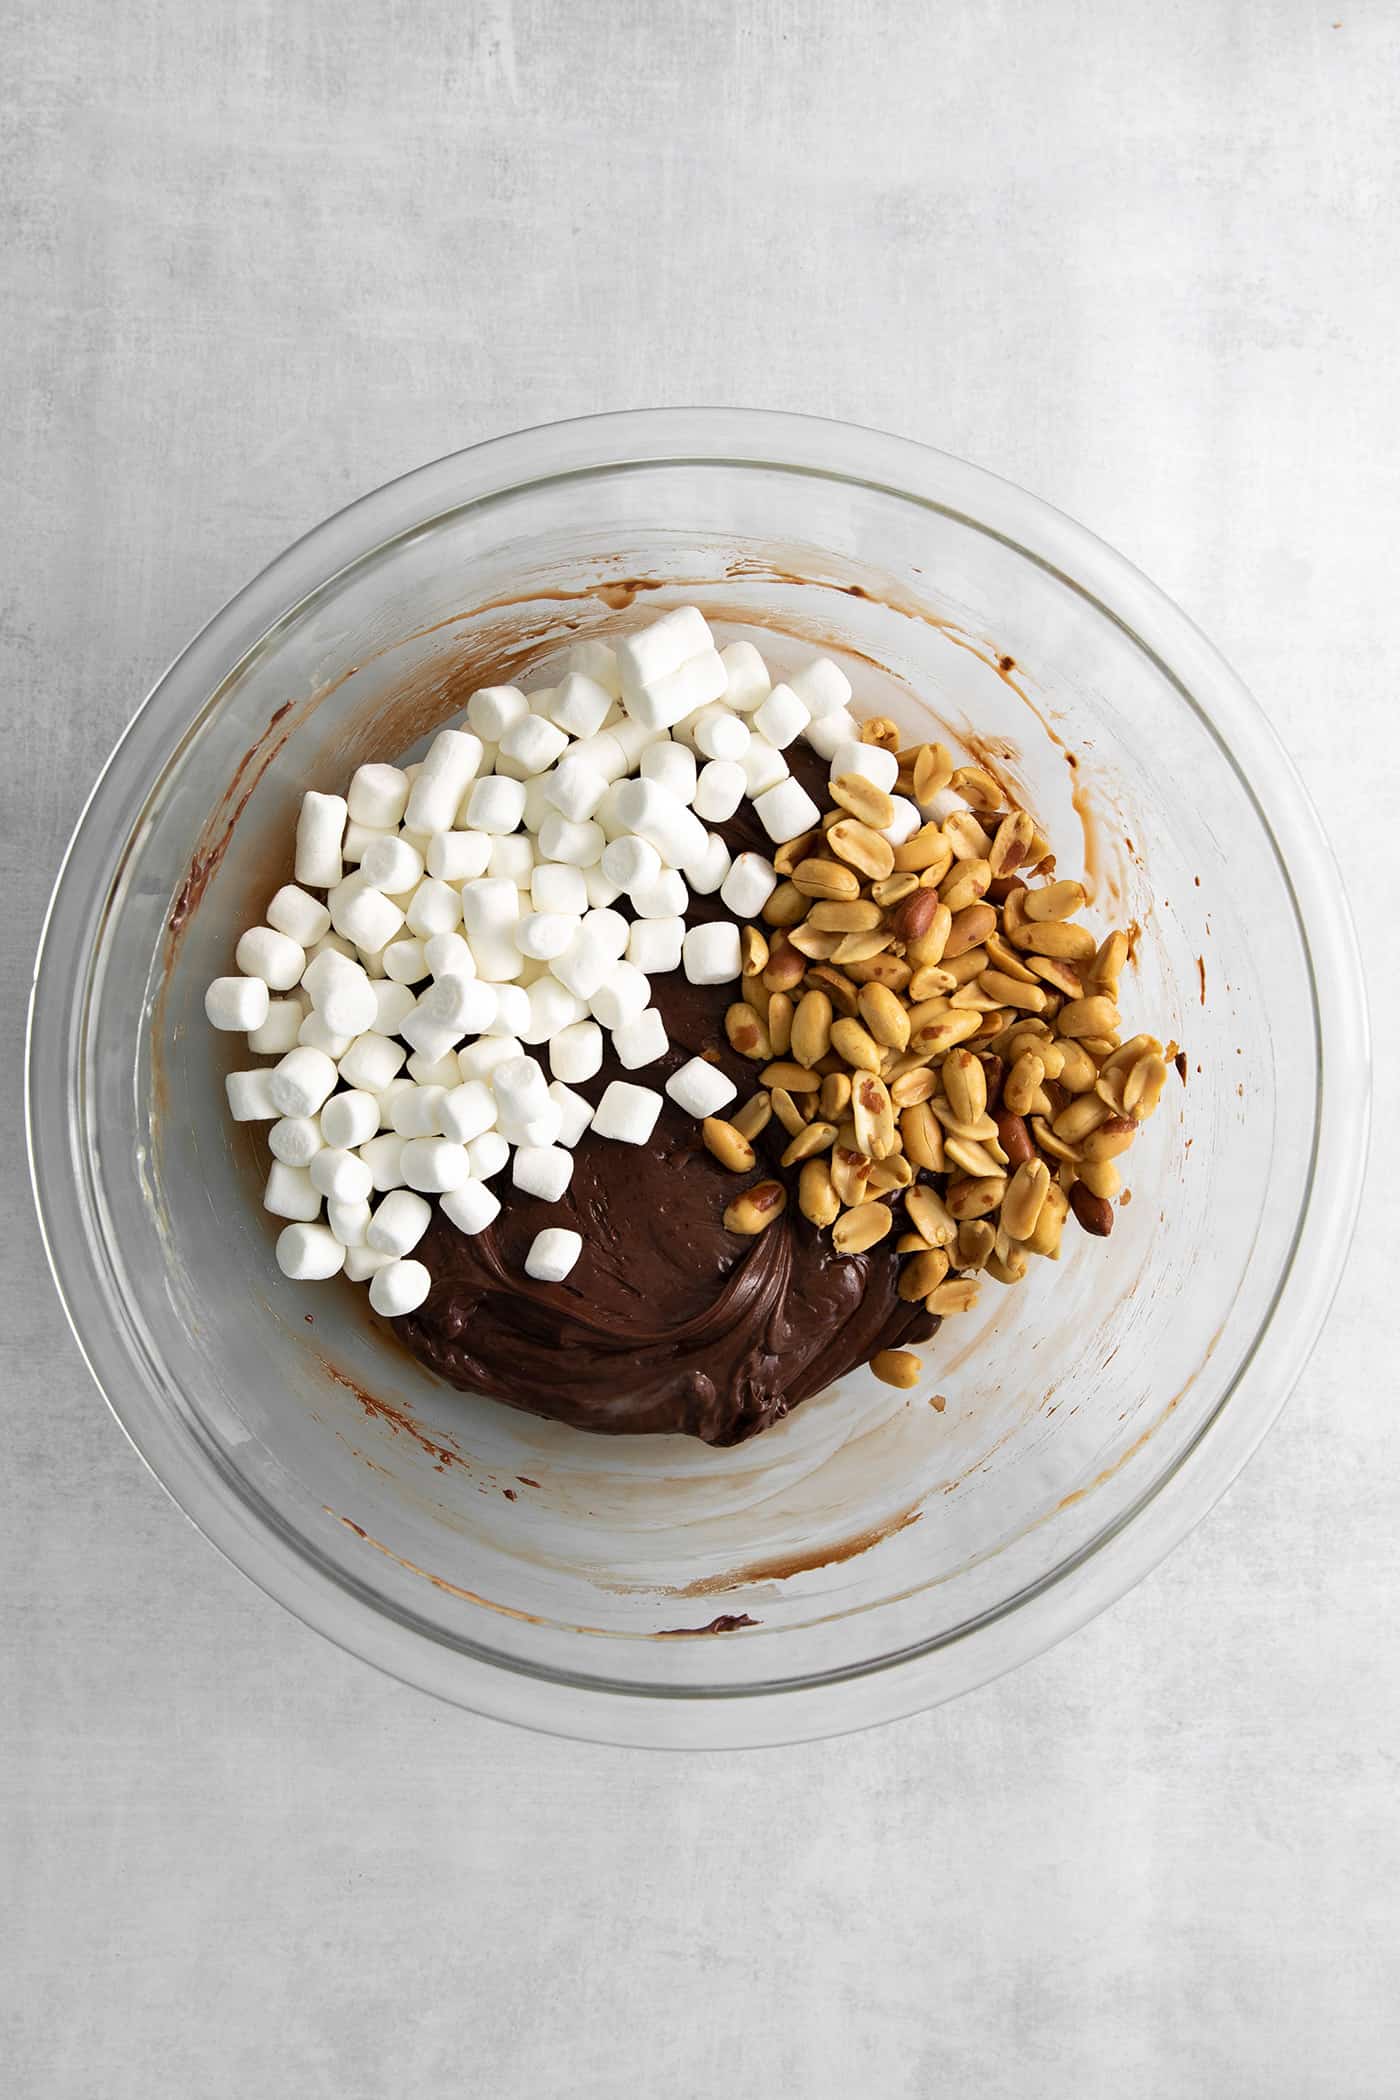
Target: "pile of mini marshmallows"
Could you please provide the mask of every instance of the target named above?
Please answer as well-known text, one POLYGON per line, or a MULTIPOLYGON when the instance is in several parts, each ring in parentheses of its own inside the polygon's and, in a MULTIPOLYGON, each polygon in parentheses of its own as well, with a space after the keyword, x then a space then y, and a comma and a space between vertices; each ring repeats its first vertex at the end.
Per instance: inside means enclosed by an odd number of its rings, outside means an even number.
MULTIPOLYGON (((530 693, 504 685, 475 692, 461 726, 438 734, 420 765, 362 765, 344 797, 307 792, 296 829, 295 876, 236 945, 237 975, 215 979, 204 1002, 214 1028, 246 1033, 251 1052, 278 1061, 230 1073, 226 1093, 235 1120, 270 1122, 266 1209, 288 1222, 277 1241, 277 1263, 289 1278, 367 1280, 374 1309, 387 1317, 414 1311, 431 1288, 427 1267, 409 1258, 431 1221, 431 1198, 464 1234, 482 1232, 501 1210, 490 1184, 507 1170, 516 1189, 551 1203, 564 1197, 583 1132, 634 1146, 650 1141, 664 1096, 640 1081, 609 1083, 595 1110, 574 1088, 601 1069, 606 1034, 623 1069, 642 1074, 669 1050, 650 978, 681 968, 692 983, 722 985, 741 976, 739 923, 757 916, 778 881, 769 859, 752 852, 732 857, 715 831, 748 797, 775 848, 813 828, 821 815, 782 755, 799 735, 832 764, 832 779, 858 772, 893 790, 896 760, 860 740, 846 675, 825 657, 777 685, 751 642, 719 648, 699 610, 683 606, 617 644, 574 645, 561 683, 530 693), (734 919, 687 926, 689 896, 717 892, 734 919), (635 918, 611 908, 625 894, 635 918)), ((696 1118, 718 1114, 736 1090, 710 1063, 695 1057, 665 1081, 665 1093, 696 1118)), ((582 1251, 578 1232, 550 1227, 535 1236, 524 1267, 538 1281, 563 1281, 582 1251)), ((919 827, 918 807, 896 797, 895 844, 919 827)))

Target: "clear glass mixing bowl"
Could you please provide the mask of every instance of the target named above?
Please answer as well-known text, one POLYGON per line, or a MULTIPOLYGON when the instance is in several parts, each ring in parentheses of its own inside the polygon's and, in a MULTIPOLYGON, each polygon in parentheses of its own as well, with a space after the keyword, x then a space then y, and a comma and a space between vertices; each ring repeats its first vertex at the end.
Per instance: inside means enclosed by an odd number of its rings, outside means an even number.
POLYGON ((33 1001, 28 1095, 35 1185, 54 1270, 80 1345, 123 1427, 179 1504, 238 1566, 311 1625, 400 1677, 485 1713, 560 1732, 660 1745, 760 1744, 862 1726, 944 1699, 1041 1650, 1135 1583, 1219 1496, 1278 1412, 1317 1333, 1345 1255, 1367 1140, 1367 1034, 1355 946, 1335 867, 1293 772, 1242 686, 1182 614, 1113 552, 1040 502, 977 469, 884 434, 768 413, 666 411, 594 419, 511 435, 421 469, 349 507, 285 553, 218 615, 159 683, 113 756, 79 825, 50 909, 33 1001), (1106 1243, 1068 1235, 1066 1259, 943 1328, 913 1395, 856 1375, 736 1451, 671 1439, 592 1439, 444 1388, 400 1352, 353 1285, 299 1286, 280 1277, 259 1195, 258 1138, 228 1125, 221 1079, 237 1053, 203 1023, 202 990, 288 869, 288 839, 302 789, 339 787, 358 762, 407 753, 480 683, 520 675, 583 634, 610 634, 685 600, 787 661, 819 644, 845 657, 863 705, 990 753, 1028 788, 1068 871, 1079 865, 1106 916, 1143 927, 1126 1019, 1184 1044, 1188 1073, 1132 1154, 1132 1199, 1106 1243))

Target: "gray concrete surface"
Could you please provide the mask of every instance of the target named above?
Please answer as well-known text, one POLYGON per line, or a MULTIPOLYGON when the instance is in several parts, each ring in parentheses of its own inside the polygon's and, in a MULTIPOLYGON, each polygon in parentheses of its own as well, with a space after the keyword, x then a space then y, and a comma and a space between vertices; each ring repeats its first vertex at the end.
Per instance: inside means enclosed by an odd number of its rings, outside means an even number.
POLYGON ((1395 729, 1397 206, 1394 98, 1400 18, 1387 0, 979 0, 943 9, 890 0, 426 4, 13 0, 6 9, 0 666, 3 942, 5 1439, 0 1482, 0 2087, 20 2100, 252 2095, 743 2096, 1386 2096, 1400 2090, 1397 1600, 1400 1464, 1394 1361, 1393 819, 1400 797, 1395 729), (1282 1424, 1215 1516, 1139 1592, 1052 1655, 950 1710, 839 1744, 691 1762, 527 1739, 408 1694, 307 1633, 225 1567, 167 1502, 110 1422, 61 1324, 28 1209, 19 1096, 23 990, 56 855, 99 763, 154 675, 231 589, 326 510, 413 462, 521 423, 642 401, 737 401, 831 413, 926 438, 1029 485, 1115 542, 1189 608, 1261 696, 1326 812, 1370 947, 1383 1070, 1370 1205, 1332 1325, 1282 1424))

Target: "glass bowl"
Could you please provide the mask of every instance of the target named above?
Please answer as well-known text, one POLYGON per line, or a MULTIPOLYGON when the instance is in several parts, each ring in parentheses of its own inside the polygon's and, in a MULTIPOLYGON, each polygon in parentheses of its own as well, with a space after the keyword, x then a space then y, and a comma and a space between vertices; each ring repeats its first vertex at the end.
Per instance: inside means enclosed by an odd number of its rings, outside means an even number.
POLYGON ((1117 1597, 1160 1559, 1222 1492, 1277 1414, 1318 1332, 1345 1256, 1365 1154, 1369 1073, 1358 957, 1336 870, 1294 772, 1243 687, 1187 620, 1120 557, 1041 502, 973 467, 885 434, 765 412, 663 411, 591 419, 511 435, 427 466, 355 503, 291 548, 220 612, 155 688, 108 764, 70 845, 44 934, 31 1018, 29 1108, 33 1173, 52 1265, 78 1340, 120 1423, 178 1503, 235 1564, 308 1623, 399 1677, 486 1714, 562 1733, 657 1745, 757 1745, 859 1727, 936 1703, 1036 1653, 1117 1597), (733 1451, 672 1438, 592 1439, 442 1386, 401 1352, 351 1284, 300 1286, 280 1277, 260 1196, 260 1138, 227 1122, 221 1081, 238 1054, 204 1024, 201 993, 289 868, 289 833, 304 788, 338 789, 358 762, 410 753, 479 686, 547 665, 573 638, 617 633, 676 602, 697 602, 727 637, 749 632, 783 664, 821 645, 850 667, 861 706, 990 758, 1024 785, 1061 858, 1090 882, 1102 922, 1142 926, 1124 1019, 1184 1045, 1186 1073, 1132 1154, 1131 1199, 1104 1243, 1069 1232, 1065 1258, 943 1328, 913 1394, 855 1375, 733 1451))

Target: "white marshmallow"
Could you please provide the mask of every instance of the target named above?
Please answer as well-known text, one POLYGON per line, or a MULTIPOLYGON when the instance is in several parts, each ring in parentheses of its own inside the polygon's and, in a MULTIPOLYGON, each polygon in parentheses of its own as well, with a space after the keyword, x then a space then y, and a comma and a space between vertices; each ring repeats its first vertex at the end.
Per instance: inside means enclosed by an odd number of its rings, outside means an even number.
POLYGON ((436 1193, 446 1192, 458 1187, 472 1175, 467 1147, 441 1136, 433 1136, 405 1140, 400 1162, 404 1179, 410 1189, 436 1193))
POLYGON ((660 919, 683 915, 689 902, 689 893, 685 879, 677 870, 668 868, 647 883, 639 883, 631 892, 632 902, 639 917, 645 919, 660 919))
POLYGON ((382 830, 371 828, 351 821, 346 825, 342 841, 341 852, 343 865, 357 866, 368 847, 386 835, 382 830))
POLYGON ((418 884, 407 910, 407 923, 411 933, 425 940, 437 935, 454 931, 461 922, 462 900, 461 893, 449 883, 432 878, 426 878, 418 884))
POLYGON ((494 1072, 492 1083, 500 1117, 512 1116, 518 1119, 531 1115, 546 1098, 547 1086, 542 1067, 535 1058, 521 1055, 504 1062, 494 1072))
POLYGON ((412 1047, 430 1056, 440 1056, 459 1042, 464 1035, 489 1032, 497 1014, 499 987, 476 980, 453 976, 437 980, 421 994, 413 1010, 400 1025, 399 1032, 412 1047))
POLYGON ((321 902, 296 885, 288 884, 279 889, 268 904, 266 915, 267 924, 306 949, 328 932, 331 924, 329 912, 321 902))
POLYGON ((381 953, 386 979, 410 987, 426 979, 431 973, 427 962, 424 943, 416 938, 408 937, 389 942, 381 953))
POLYGON ((556 1078, 548 1087, 548 1096, 560 1113, 559 1143, 571 1149, 577 1145, 592 1121, 593 1107, 584 1097, 556 1078))
POLYGON ((593 1020, 581 1020, 560 1030, 550 1038, 548 1051, 550 1067, 557 1079, 567 1084, 580 1083, 596 1075, 602 1065, 603 1051, 602 1029, 593 1020))
POLYGON ((344 1265, 345 1248, 325 1226, 312 1223, 293 1223, 285 1227, 278 1237, 275 1251, 278 1267, 284 1275, 293 1280, 326 1280, 338 1273, 344 1265))
POLYGON ((741 765, 730 759, 713 759, 700 770, 693 800, 694 811, 706 824, 723 823, 733 816, 746 792, 746 777, 741 765))
POLYGON ((550 974, 545 974, 528 987, 528 1017, 519 1032, 522 1042, 532 1046, 550 1041, 560 1033, 583 1019, 587 1009, 583 999, 550 974))
POLYGON ((412 780, 404 821, 407 830, 429 835, 454 828, 460 806, 477 775, 484 756, 482 740, 469 732, 444 730, 434 740, 416 776, 412 780))
POLYGON ((717 921, 689 928, 683 943, 683 964, 687 980, 698 985, 727 983, 742 975, 739 928, 729 921, 717 921))
POLYGON ((556 1202, 561 1199, 571 1181, 574 1164, 572 1154, 568 1149, 556 1145, 546 1146, 522 1145, 515 1152, 512 1165, 512 1178, 515 1188, 547 1202, 556 1202))
POLYGON ((575 865, 542 861, 535 865, 530 878, 531 901, 535 912, 580 917, 588 907, 587 883, 583 871, 575 865))
POLYGON ((514 882, 503 878, 482 878, 463 889, 461 903, 464 922, 480 979, 494 983, 513 980, 518 973, 520 957, 515 937, 520 914, 520 895, 514 882))
POLYGON ((601 730, 611 710, 614 696, 608 689, 586 674, 571 671, 557 688, 550 710, 551 721, 572 738, 590 738, 601 730))
POLYGON ((652 919, 640 919, 630 927, 626 952, 627 960, 649 976, 670 972, 680 967, 685 921, 679 916, 652 919))
POLYGON ((296 1045, 300 1026, 306 1011, 299 999, 270 999, 266 1017, 258 1028, 249 1032, 248 1045, 250 1050, 259 1055, 279 1056, 296 1045))
POLYGON ((403 1045, 373 1031, 368 1031, 356 1039, 340 1060, 340 1076, 349 1087, 377 1095, 390 1085, 402 1067, 407 1053, 403 1045))
POLYGON ((423 878, 425 867, 423 855, 406 838, 396 834, 388 834, 376 839, 367 846, 360 863, 360 873, 366 882, 390 895, 400 895, 413 889, 423 878))
POLYGON ((360 1148, 360 1156, 371 1171, 373 1186, 376 1192, 396 1191, 404 1186, 401 1168, 401 1156, 405 1140, 394 1133, 386 1132, 366 1141, 360 1148))
POLYGON ((306 967, 302 982, 326 1028, 335 1034, 351 1039, 377 1025, 378 1001, 372 985, 362 966, 330 950, 313 959, 306 967))
POLYGON ((314 960, 317 955, 324 952, 333 952, 341 954, 351 960, 357 959, 357 953, 354 943, 334 931, 323 935, 306 950, 308 960, 314 960))
POLYGON ((736 1098, 737 1088, 719 1069, 702 1058, 696 1056, 665 1080, 665 1092, 686 1112, 698 1119, 716 1115, 736 1098))
POLYGON ((654 781, 643 779, 631 779, 618 784, 615 790, 618 814, 628 830, 636 833, 653 845, 665 863, 673 867, 681 866, 686 859, 703 853, 706 839, 705 827, 688 807, 654 781))
POLYGON ((304 1222, 314 1221, 320 1216, 321 1198, 314 1186, 306 1167, 288 1165, 275 1159, 267 1179, 263 1200, 264 1206, 272 1215, 304 1222))
POLYGON ((601 864, 606 875, 618 885, 619 890, 631 893, 636 886, 644 886, 657 878, 662 872, 661 856, 649 841, 628 832, 609 842, 604 851, 601 864))
POLYGON ((779 845, 798 837, 818 824, 820 820, 820 810, 796 779, 789 777, 756 797, 753 806, 770 838, 779 845))
POLYGON ((536 858, 534 842, 529 836, 523 834, 497 835, 491 839, 488 866, 488 873, 492 878, 508 880, 519 889, 528 888, 536 858))
POLYGON ((652 1063, 667 1054, 670 1044, 660 1013, 653 1007, 648 1007, 614 1029, 612 1035, 614 1051, 625 1070, 637 1069, 652 1063))
POLYGON ((564 953, 577 937, 580 925, 578 918, 556 913, 530 913, 521 919, 516 938, 521 955, 548 962, 564 953))
POLYGON ((859 725, 847 710, 838 709, 819 718, 814 718, 805 733, 807 743, 821 757, 830 761, 845 742, 859 741, 859 725))
POLYGON ((399 1259, 375 1272, 369 1281, 369 1299, 375 1312, 386 1318, 400 1317, 412 1312, 426 1300, 432 1285, 429 1270, 419 1262, 399 1259))
POLYGON ((532 712, 523 717, 506 732, 500 741, 496 772, 519 781, 547 771, 563 754, 569 743, 569 735, 541 714, 532 712))
POLYGON ((472 880, 486 872, 492 845, 490 837, 485 833, 474 831, 446 831, 433 834, 429 840, 425 857, 427 872, 436 879, 456 883, 472 880))
POLYGON ((895 813, 893 822, 883 829, 882 835, 894 845, 904 844, 922 825, 922 814, 915 802, 905 796, 895 795, 893 799, 895 813))
POLYGON ((271 1003, 267 983, 258 976, 229 976, 214 979, 206 990, 204 1004, 206 1017, 215 1030, 250 1033, 261 1028, 268 1018, 271 1003))
POLYGON ((283 1113, 273 1101, 270 1088, 271 1070, 265 1066, 249 1070, 230 1072, 225 1079, 226 1094, 231 1116, 236 1122, 273 1121, 283 1113))
POLYGON ((691 891, 698 895, 711 895, 720 889, 730 870, 731 856, 723 839, 717 833, 708 833, 703 853, 689 859, 683 866, 682 873, 685 881, 691 891))
POLYGON ((525 796, 522 826, 532 836, 537 835, 545 818, 550 812, 551 806, 547 798, 548 775, 533 775, 524 783, 525 796))
POLYGON ((657 731, 670 729, 698 710, 722 698, 727 683, 724 665, 717 651, 711 649, 692 658, 667 675, 653 681, 636 693, 624 698, 629 715, 643 726, 657 731))
POLYGON ((848 775, 856 775, 869 780, 885 792, 892 793, 897 783, 899 768, 896 754, 880 746, 852 740, 838 746, 831 759, 830 779, 834 781, 848 775))
POLYGON ((321 1138, 326 1145, 346 1150, 354 1150, 378 1133, 380 1126, 380 1104, 377 1096, 363 1089, 352 1089, 331 1096, 321 1109, 319 1126, 321 1138))
POLYGON ((414 1052, 407 1060, 406 1071, 412 1083, 421 1086, 449 1087, 459 1082, 459 1072, 455 1055, 449 1051, 431 1057, 422 1052, 414 1052))
POLYGON ((584 640, 571 645, 566 660, 568 670, 596 682, 606 690, 612 701, 619 700, 622 690, 621 669, 616 651, 608 644, 600 640, 584 640))
POLYGON ((693 606, 683 606, 670 611, 623 638, 615 647, 624 704, 640 691, 713 647, 713 636, 700 610, 693 606))
POLYGON ((422 1196, 400 1186, 386 1195, 376 1208, 366 1233, 366 1243, 376 1250, 400 1257, 411 1251, 419 1242, 431 1222, 432 1207, 422 1196))
POLYGON ((325 1140, 318 1121, 310 1117, 284 1117, 273 1124, 268 1133, 268 1145, 275 1158, 291 1166, 308 1166, 313 1157, 323 1148, 325 1140))
POLYGON ((788 684, 778 683, 755 712, 752 719, 756 730, 778 749, 783 749, 794 741, 812 720, 810 710, 788 684))
POLYGON ((601 730, 596 734, 582 739, 574 745, 561 764, 570 764, 576 761, 587 765, 602 776, 607 785, 623 777, 631 770, 631 764, 619 739, 609 730, 601 730))
POLYGON ((754 798, 778 785, 788 777, 789 770, 785 757, 765 738, 754 735, 739 762, 744 770, 748 796, 754 798))
POLYGON ((368 1200, 343 1201, 332 1198, 327 1200, 326 1211, 327 1223, 336 1241, 344 1248, 364 1245, 366 1233, 372 1214, 368 1200))
POLYGON ((540 852, 546 860, 562 862, 585 868, 599 861, 606 842, 605 833, 596 821, 574 822, 551 810, 539 827, 540 852))
POLYGON ((594 1018, 603 1026, 614 1032, 646 1010, 650 997, 650 984, 645 975, 633 965, 624 961, 613 963, 607 977, 590 999, 590 1007, 594 1018))
POLYGON ((570 948, 552 964, 552 974, 570 992, 585 1001, 591 1000, 618 959, 611 951, 611 943, 600 934, 588 929, 585 922, 584 929, 570 948))
POLYGON ((778 878, 770 862, 754 852, 743 852, 736 857, 720 888, 721 900, 737 919, 751 920, 759 914, 777 885, 778 878))
POLYGON ((296 830, 295 857, 295 879, 298 885, 329 890, 341 880, 342 868, 341 845, 348 816, 348 805, 342 797, 309 791, 303 797, 296 830))
POLYGON ((531 1019, 531 1004, 527 988, 515 983, 502 983, 494 987, 496 1010, 489 1024, 482 1032, 497 1036, 522 1036, 531 1019))
POLYGON ((697 750, 708 759, 734 761, 740 760, 750 741, 750 731, 747 723, 727 707, 716 705, 704 709, 695 723, 692 740, 697 750))
POLYGON ((446 1089, 440 1085, 415 1085, 397 1092, 390 1109, 390 1125, 396 1133, 405 1138, 441 1135, 441 1106, 446 1097, 446 1089))
POLYGON ((388 1035, 395 1033, 415 1003, 413 989, 386 978, 373 981, 372 988, 376 1004, 376 1015, 370 1025, 372 1032, 388 1035))
POLYGON ((608 907, 590 909, 582 921, 582 932, 603 945, 614 960, 620 959, 625 952, 630 929, 629 923, 622 914, 608 907))
POLYGON ((483 1080, 464 1080, 456 1086, 443 1091, 438 1107, 439 1126, 442 1134, 457 1143, 467 1144, 495 1126, 497 1119, 497 1104, 490 1088, 483 1080))
POLYGON ((239 970, 248 978, 259 978, 270 990, 287 991, 297 985, 306 966, 306 954, 300 943, 269 926, 256 926, 245 931, 237 943, 235 958, 239 970))
POLYGON ((612 904, 621 893, 620 888, 607 877, 600 864, 594 864, 583 870, 585 880, 587 903, 593 908, 604 908, 612 904))
POLYGON ((461 1049, 456 1055, 461 1081, 478 1080, 489 1081, 497 1068, 503 1063, 523 1055, 523 1044, 508 1037, 497 1038, 484 1037, 461 1049))
POLYGON ((545 788, 545 799, 553 810, 571 821, 580 822, 590 819, 597 809, 609 784, 604 774, 590 763, 571 754, 548 775, 545 788))
POLYGON ((373 1186, 371 1170, 356 1152, 323 1145, 314 1154, 309 1163, 308 1172, 313 1186, 320 1195, 338 1202, 357 1203, 367 1199, 373 1186))
POLYGON ((270 1096, 280 1116, 316 1116, 338 1082, 336 1066, 325 1052, 306 1046, 299 1046, 286 1054, 271 1071, 269 1083, 270 1096))
POLYGON ((338 1063, 348 1050, 353 1039, 351 1035, 339 1032, 331 1027, 323 1015, 313 1010, 303 1016, 298 1029, 297 1041, 299 1045, 322 1052, 334 1062, 338 1063))
POLYGON ((347 797, 349 818, 357 825, 380 831, 393 830, 402 822, 408 799, 410 783, 405 773, 389 764, 367 764, 359 767, 352 777, 347 797))
POLYGON ((526 695, 531 712, 539 717, 547 719, 557 692, 557 685, 551 684, 533 689, 526 695))
POLYGON ((501 1212, 501 1202, 482 1181, 470 1177, 455 1190, 444 1193, 440 1200, 440 1209, 459 1230, 470 1237, 485 1230, 501 1212))
POLYGON ((829 657, 817 657, 788 680, 790 688, 804 705, 813 720, 823 719, 834 713, 848 709, 852 694, 852 687, 845 673, 829 657))
POLYGON ((466 807, 466 820, 469 827, 493 835, 512 833, 521 822, 525 809, 525 788, 521 780, 495 774, 479 779, 472 788, 466 807))
POLYGON ((771 679, 764 661, 756 646, 747 640, 739 640, 728 645, 720 652, 726 673, 725 701, 730 708, 742 714, 752 714, 767 696, 771 688, 771 679))
POLYGON ((694 753, 685 746, 663 736, 651 744, 641 753, 640 768, 642 777, 653 781, 687 805, 692 802, 696 790, 697 768, 694 753))
POLYGON ((404 923, 403 909, 357 874, 343 879, 330 890, 327 900, 336 931, 362 951, 372 953, 380 951, 398 934, 404 923))
POLYGON ((507 685, 481 688, 474 693, 467 704, 466 719, 471 730, 485 741, 498 744, 511 728, 529 713, 529 702, 519 688, 507 685))
POLYGON ((346 1248, 344 1272, 350 1280, 358 1282, 370 1281, 377 1272, 393 1264, 395 1257, 362 1245, 354 1245, 346 1248))
POLYGON ((613 1081, 608 1085, 594 1114, 592 1129, 599 1136, 638 1145, 649 1142, 664 1102, 661 1093, 623 1081, 613 1081))
POLYGON ((472 1142, 468 1149, 471 1168, 471 1178, 483 1182, 491 1180, 507 1163, 511 1155, 511 1147, 502 1134, 491 1129, 472 1142))
POLYGON ((559 1283, 565 1280, 575 1265, 582 1250, 582 1237, 577 1232, 562 1228, 547 1228, 536 1236, 526 1256, 525 1267, 527 1275, 536 1280, 548 1283, 559 1283))

